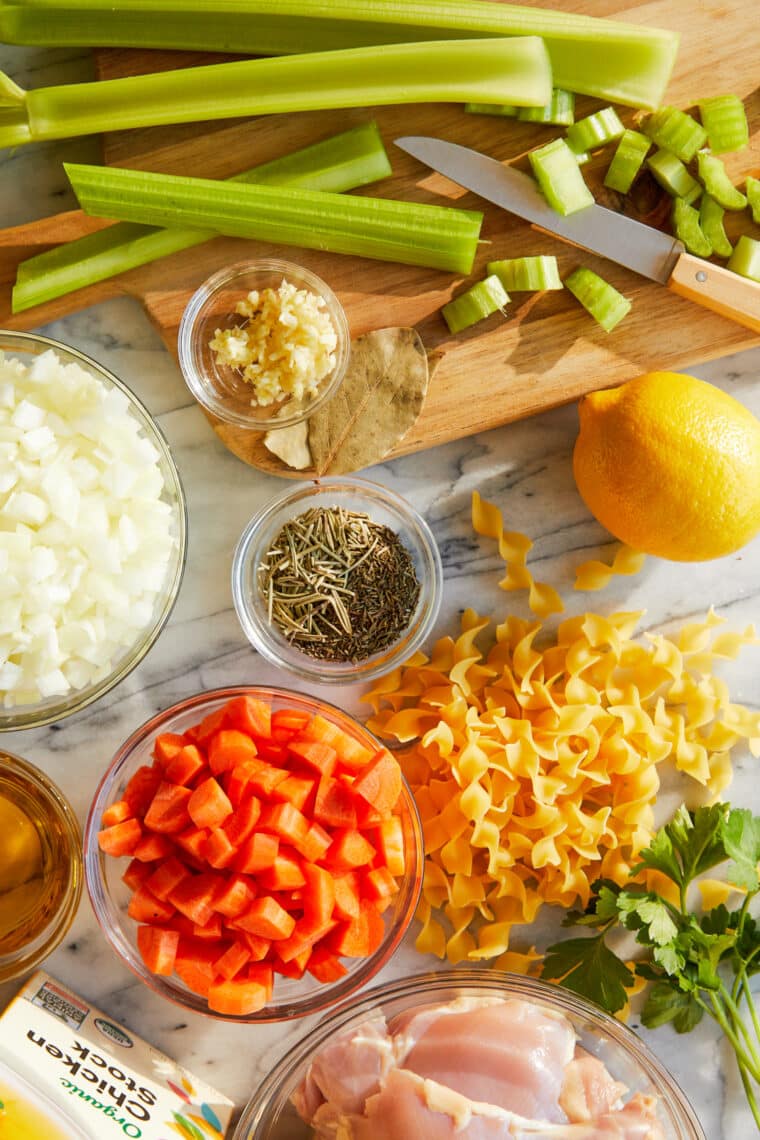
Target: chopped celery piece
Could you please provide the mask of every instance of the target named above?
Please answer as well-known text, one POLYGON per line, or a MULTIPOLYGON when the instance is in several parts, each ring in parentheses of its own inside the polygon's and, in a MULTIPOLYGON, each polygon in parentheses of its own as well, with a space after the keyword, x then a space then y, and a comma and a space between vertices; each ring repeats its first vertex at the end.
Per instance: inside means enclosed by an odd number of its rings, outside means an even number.
POLYGON ((0 40, 7 42, 91 46, 131 46, 197 49, 269 55, 321 51, 402 42, 496 36, 540 36, 547 45, 556 86, 606 100, 651 109, 660 105, 675 59, 679 36, 670 31, 524 5, 498 4, 480 0, 330 0, 124 0, 31 0, 22 7, 0 7, 0 40))
POLYGON ((561 290, 563 286, 558 271, 557 260, 555 256, 544 255, 500 260, 487 262, 487 274, 497 276, 507 291, 536 291, 561 290))
POLYGON ((730 257, 733 248, 726 234, 723 223, 725 211, 709 194, 704 193, 700 202, 699 225, 705 237, 711 245, 714 253, 723 257, 730 257))
POLYGON ((564 217, 594 204, 594 198, 584 181, 576 157, 563 138, 555 140, 529 153, 529 158, 534 174, 545 197, 550 206, 564 217))
POLYGON ((676 156, 665 150, 660 149, 651 158, 647 159, 647 165, 653 175, 660 185, 672 196, 682 198, 689 204, 693 202, 700 196, 702 189, 700 185, 691 175, 684 165, 676 156))
POLYGON ((572 125, 574 121, 575 94, 556 87, 552 93, 551 101, 546 106, 538 108, 532 107, 519 109, 517 116, 519 120, 550 125, 572 125))
POLYGON ((627 193, 643 164, 651 145, 650 139, 641 133, 627 128, 623 133, 604 179, 604 186, 622 193, 627 193))
POLYGON ((579 267, 565 279, 564 285, 605 331, 610 332, 615 328, 631 309, 631 302, 621 294, 611 285, 588 268, 579 267))
POLYGON ((467 113, 492 115, 493 116, 513 117, 517 116, 518 110, 517 106, 510 104, 490 104, 469 102, 465 104, 464 109, 467 113))
POLYGON ((568 128, 566 136, 570 148, 577 153, 594 150, 622 136, 625 129, 616 112, 612 107, 607 107, 580 120, 568 128))
POLYGON ((726 153, 743 149, 749 144, 749 131, 746 113, 743 102, 735 95, 730 94, 700 100, 698 104, 702 123, 707 133, 710 149, 715 154, 726 153))
POLYGON ((451 333, 455 334, 479 322, 498 310, 502 311, 510 299, 497 275, 491 275, 478 282, 464 293, 444 306, 441 312, 451 333))
POLYGON ((743 210, 747 205, 747 198, 731 183, 721 159, 705 151, 700 151, 697 156, 698 166, 698 175, 704 186, 707 193, 717 201, 725 210, 743 210))
POLYGON ((673 205, 673 224, 676 236, 684 245, 688 251, 698 256, 706 258, 712 254, 712 244, 700 226, 700 213, 693 207, 680 198, 675 198, 673 205))
MULTIPOLYGON (((216 236, 215 231, 177 228, 153 229, 133 223, 123 222, 77 240, 66 243, 20 263, 12 295, 12 312, 17 313, 41 303, 184 249, 200 244, 216 236)), ((355 188, 389 175, 391 168, 376 123, 367 123, 236 175, 230 180, 270 185, 284 185, 337 192, 355 188)))
POLYGON ((587 164, 591 160, 591 156, 590 152, 585 152, 577 153, 573 152, 576 160, 577 165, 580 166, 587 164))
POLYGON ((665 107, 656 111, 645 120, 642 130, 657 146, 670 152, 685 163, 690 161, 707 140, 707 131, 689 115, 675 107, 665 107))
POLYGON ((727 264, 727 268, 740 275, 760 283, 760 242, 745 235, 739 237, 733 253, 727 264))
MULTIPOLYGON (((38 89, 27 93, 24 102, 31 140, 68 137, 108 130, 173 123, 295 111, 437 101, 467 102, 474 97, 486 102, 543 105, 551 96, 551 69, 543 42, 534 36, 394 45, 264 59, 245 60, 102 81, 38 89)), ((7 145, 4 111, 0 110, 0 146, 7 145)))
POLYGON ((748 175, 745 187, 746 195, 752 214, 753 220, 760 225, 760 180, 748 175))
POLYGON ((254 239, 467 273, 472 270, 483 214, 451 207, 274 186, 225 182, 106 167, 63 164, 82 208, 92 215, 152 225, 210 229, 229 236, 254 239))

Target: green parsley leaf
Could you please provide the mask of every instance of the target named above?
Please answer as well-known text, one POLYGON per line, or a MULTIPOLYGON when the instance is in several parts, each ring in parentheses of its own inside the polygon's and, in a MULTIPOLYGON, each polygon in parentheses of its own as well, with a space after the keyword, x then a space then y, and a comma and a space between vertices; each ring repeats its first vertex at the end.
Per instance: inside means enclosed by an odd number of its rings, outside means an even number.
POLYGON ((690 1032, 702 1019, 703 1011, 691 993, 684 993, 670 982, 658 982, 650 990, 641 1015, 642 1023, 648 1028, 655 1028, 671 1021, 678 1033, 690 1032))
POLYGON ((756 817, 747 809, 732 809, 724 821, 722 829, 722 838, 726 853, 732 861, 727 874, 730 882, 754 892, 760 885, 758 877, 758 862, 760 858, 760 818, 756 817))
POLYGON ((723 824, 728 811, 728 805, 719 803, 706 807, 700 807, 691 815, 683 806, 678 809, 671 822, 666 828, 683 867, 683 880, 687 884, 699 875, 724 861, 726 857, 722 836, 723 824))
POLYGON ((679 933, 679 929, 673 918, 665 901, 652 893, 645 893, 629 891, 622 891, 617 900, 618 911, 627 929, 640 930, 638 941, 644 944, 665 945, 671 942, 679 933))
POLYGON ((636 874, 642 870, 651 869, 661 872, 680 886, 683 880, 682 870, 674 851, 673 843, 668 832, 667 828, 661 828, 655 835, 648 847, 640 851, 640 862, 632 868, 632 874, 636 874))
POLYGON ((591 1000, 611 1013, 619 1011, 627 1002, 627 989, 632 987, 634 980, 632 972, 606 945, 603 934, 588 938, 571 939, 552 945, 547 949, 542 968, 542 978, 559 981, 563 986, 591 1000))

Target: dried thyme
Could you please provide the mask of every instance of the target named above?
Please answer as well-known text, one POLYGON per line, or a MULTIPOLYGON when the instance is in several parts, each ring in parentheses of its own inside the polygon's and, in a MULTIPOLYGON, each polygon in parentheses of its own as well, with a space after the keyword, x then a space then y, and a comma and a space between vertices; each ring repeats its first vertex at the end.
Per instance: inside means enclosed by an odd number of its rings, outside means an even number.
POLYGON ((267 605, 269 619, 293 646, 318 659, 342 662, 359 662, 388 647, 405 632, 419 600, 420 586, 410 554, 392 528, 374 522, 368 515, 339 507, 312 508, 288 521, 278 534, 263 559, 258 572, 259 588, 267 605))

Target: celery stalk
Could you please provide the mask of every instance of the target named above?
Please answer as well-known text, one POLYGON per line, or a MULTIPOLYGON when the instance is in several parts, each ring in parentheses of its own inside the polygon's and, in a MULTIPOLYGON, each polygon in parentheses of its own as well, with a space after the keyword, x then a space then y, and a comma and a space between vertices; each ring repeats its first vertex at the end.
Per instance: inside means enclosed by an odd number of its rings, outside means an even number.
POLYGON ((472 114, 485 114, 493 116, 506 117, 517 117, 518 109, 514 104, 490 104, 469 102, 464 105, 465 112, 472 114))
POLYGON ((401 42, 495 36, 538 36, 544 38, 551 61, 556 86, 610 101, 651 109, 660 105, 673 67, 678 43, 678 35, 669 31, 524 5, 497 4, 483 0, 316 0, 123 0, 117 6, 110 0, 19 0, 14 4, 0 6, 0 38, 4 42, 189 48, 270 55, 330 50, 401 42))
POLYGON ((627 193, 638 173, 651 146, 651 141, 641 133, 627 128, 620 139, 618 146, 605 176, 604 186, 622 193, 627 193))
POLYGON ((611 332, 630 310, 633 304, 610 284, 586 267, 579 267, 565 279, 564 285, 606 332, 611 332))
POLYGON ((691 175, 684 164, 677 157, 666 150, 659 149, 651 158, 647 159, 647 165, 654 177, 663 188, 674 197, 682 198, 689 204, 693 203, 700 196, 702 189, 700 185, 691 175))
POLYGON ((502 311, 510 299, 498 276, 491 275, 477 283, 465 292, 441 308, 441 312, 451 333, 455 334, 481 321, 497 311, 502 311))
POLYGON ((689 115, 679 109, 672 107, 664 107, 656 111, 645 120, 642 130, 657 146, 670 152, 684 163, 689 163, 707 140, 707 131, 689 115))
MULTIPOLYGON (((134 223, 123 222, 40 254, 19 264, 12 296, 12 312, 17 313, 46 301, 211 239, 216 236, 215 231, 177 228, 153 229, 134 223)), ((367 123, 234 176, 228 181, 273 185, 288 185, 308 189, 340 192, 355 188, 389 175, 391 168, 376 123, 367 123)))
POLYGON ((594 199, 584 180, 574 153, 563 138, 554 141, 530 152, 528 156, 535 176, 543 194, 550 206, 559 213, 566 216, 594 204, 594 199))
POLYGON ((746 113, 743 102, 735 95, 716 96, 699 101, 700 116, 708 137, 710 149, 715 154, 726 153, 746 148, 749 141, 749 131, 746 113))
POLYGON ((753 219, 756 223, 760 224, 760 180, 751 176, 747 176, 745 187, 746 194, 753 219))
POLYGON ((730 257, 734 249, 726 234, 723 223, 725 211, 709 194, 704 193, 700 202, 699 223, 700 227, 705 237, 712 247, 714 253, 723 257, 730 257))
POLYGON ((673 224, 676 237, 682 242, 688 251, 700 257, 706 258, 710 256, 713 251, 711 242, 700 226, 700 213, 692 206, 688 204, 681 198, 675 198, 673 205, 673 224))
POLYGON ((483 214, 442 206, 282 187, 250 185, 95 166, 64 164, 81 207, 89 214, 151 225, 208 228, 222 234, 467 273, 473 265, 483 214))
POLYGON ((572 125, 574 121, 575 93, 557 88, 552 91, 552 97, 550 103, 543 107, 536 108, 532 107, 519 109, 516 117, 521 121, 534 122, 549 125, 572 125))
MULTIPOLYGON (((27 93, 24 100, 32 141, 67 137, 115 129, 294 111, 436 101, 477 101, 542 106, 551 97, 551 69, 543 42, 534 36, 511 39, 489 39, 409 44, 297 55, 284 58, 247 60, 117 79, 38 89, 27 93)), ((7 144, 0 117, 0 145, 7 144)))
POLYGON ((732 255, 727 264, 727 268, 754 281, 760 282, 760 242, 743 234, 739 239, 732 255))
POLYGON ((563 285, 559 276, 556 256, 543 255, 541 256, 530 256, 487 262, 487 274, 497 276, 507 291, 538 291, 561 290, 563 285))
POLYGON ((625 129, 613 107, 607 107, 578 121, 569 127, 566 136, 570 148, 577 153, 582 153, 596 149, 621 137, 625 129))
POLYGON ((744 210, 747 205, 747 198, 731 183, 722 160, 706 151, 700 151, 697 156, 698 168, 698 176, 705 188, 706 192, 720 204, 725 210, 744 210))

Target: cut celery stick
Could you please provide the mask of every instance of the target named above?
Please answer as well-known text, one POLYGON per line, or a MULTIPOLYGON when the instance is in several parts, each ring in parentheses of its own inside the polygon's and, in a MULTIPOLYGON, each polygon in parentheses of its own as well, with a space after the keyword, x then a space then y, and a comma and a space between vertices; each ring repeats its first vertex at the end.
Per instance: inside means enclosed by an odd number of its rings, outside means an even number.
POLYGON ((514 104, 488 104, 471 102, 465 104, 464 108, 465 112, 473 114, 483 114, 495 116, 510 117, 517 117, 518 109, 514 104))
POLYGON ((428 40, 494 36, 540 36, 547 45, 556 86, 611 101, 649 109, 659 107, 675 61, 678 37, 674 32, 525 5, 496 4, 482 0, 323 0, 159 0, 123 0, 117 5, 108 0, 26 0, 22 7, 0 8, 0 41, 57 45, 170 47, 261 54, 295 53, 428 40))
MULTIPOLYGON (((27 93, 24 100, 31 140, 68 137, 108 130, 260 114, 333 108, 436 101, 477 101, 541 106, 551 97, 551 69, 543 42, 534 36, 395 45, 265 59, 246 60, 109 80, 38 89, 27 93)), ((0 113, 0 146, 5 145, 4 113, 0 113)))
POLYGON ((610 332, 615 328, 631 309, 631 302, 621 294, 611 285, 588 268, 579 267, 565 279, 564 285, 605 331, 610 332))
MULTIPOLYGON (((200 244, 217 236, 212 230, 153 229, 133 223, 123 222, 77 240, 62 245, 20 263, 12 296, 12 312, 17 313, 41 303, 184 249, 200 244)), ((367 184, 390 174, 391 168, 376 123, 367 123, 236 175, 230 180, 268 185, 288 185, 308 189, 341 192, 367 184)))
POLYGON ((651 145, 649 138, 637 131, 628 129, 624 131, 604 179, 604 186, 622 193, 627 193, 643 164, 651 145))
POLYGON ((743 149, 749 144, 749 131, 746 113, 742 100, 735 95, 730 94, 700 100, 698 104, 702 123, 707 133, 710 149, 715 154, 726 153, 743 149))
POLYGON ((746 195, 752 214, 753 220, 760 225, 760 180, 748 175, 745 186, 746 195))
POLYGON ((502 311, 510 299, 498 276, 489 275, 443 307, 441 312, 451 333, 455 334, 479 322, 497 311, 502 311))
POLYGON ((671 152, 684 163, 688 163, 707 140, 707 131, 689 115, 675 107, 664 107, 656 111, 645 120, 642 128, 644 133, 655 142, 657 146, 671 152))
POLYGON ((699 212, 681 198, 675 198, 673 205, 673 225, 676 237, 682 242, 688 251, 700 257, 707 258, 712 254, 712 244, 701 228, 699 212))
POLYGON ((580 120, 568 128, 566 135, 568 144, 574 152, 579 153, 593 150, 619 138, 623 135, 625 129, 616 112, 612 107, 607 107, 580 120))
POLYGON ((563 139, 555 139, 554 141, 529 153, 529 158, 534 174, 547 201, 551 207, 564 217, 594 204, 594 198, 584 181, 576 157, 571 149, 563 139))
POLYGON ((563 285, 558 272, 557 260, 555 256, 543 255, 500 260, 487 262, 487 274, 497 276, 507 291, 538 291, 561 290, 563 285))
POLYGON ((450 207, 273 186, 250 185, 95 166, 63 164, 82 208, 92 215, 152 225, 210 229, 229 236, 254 239, 467 273, 472 270, 483 214, 450 207))
POLYGON ((672 196, 682 198, 689 204, 693 203, 701 194, 702 188, 698 182, 694 179, 681 161, 674 155, 668 151, 660 149, 651 158, 647 159, 647 165, 653 175, 660 185, 672 196))
POLYGON ((744 210, 747 205, 747 198, 731 183, 721 159, 710 154, 706 151, 700 151, 697 156, 698 168, 698 175, 704 186, 707 193, 717 201, 725 210, 744 210))
POLYGON ((699 225, 705 237, 712 247, 714 253, 723 257, 730 257, 734 249, 726 234, 723 223, 725 211, 709 194, 704 193, 700 202, 699 225))
POLYGON ((727 268, 738 274, 760 283, 760 242, 745 235, 739 237, 733 253, 727 264, 727 268))
POLYGON ((520 121, 533 122, 550 125, 572 125, 574 121, 575 94, 556 87, 552 93, 551 101, 546 106, 539 108, 522 108, 518 110, 517 117, 520 121))

